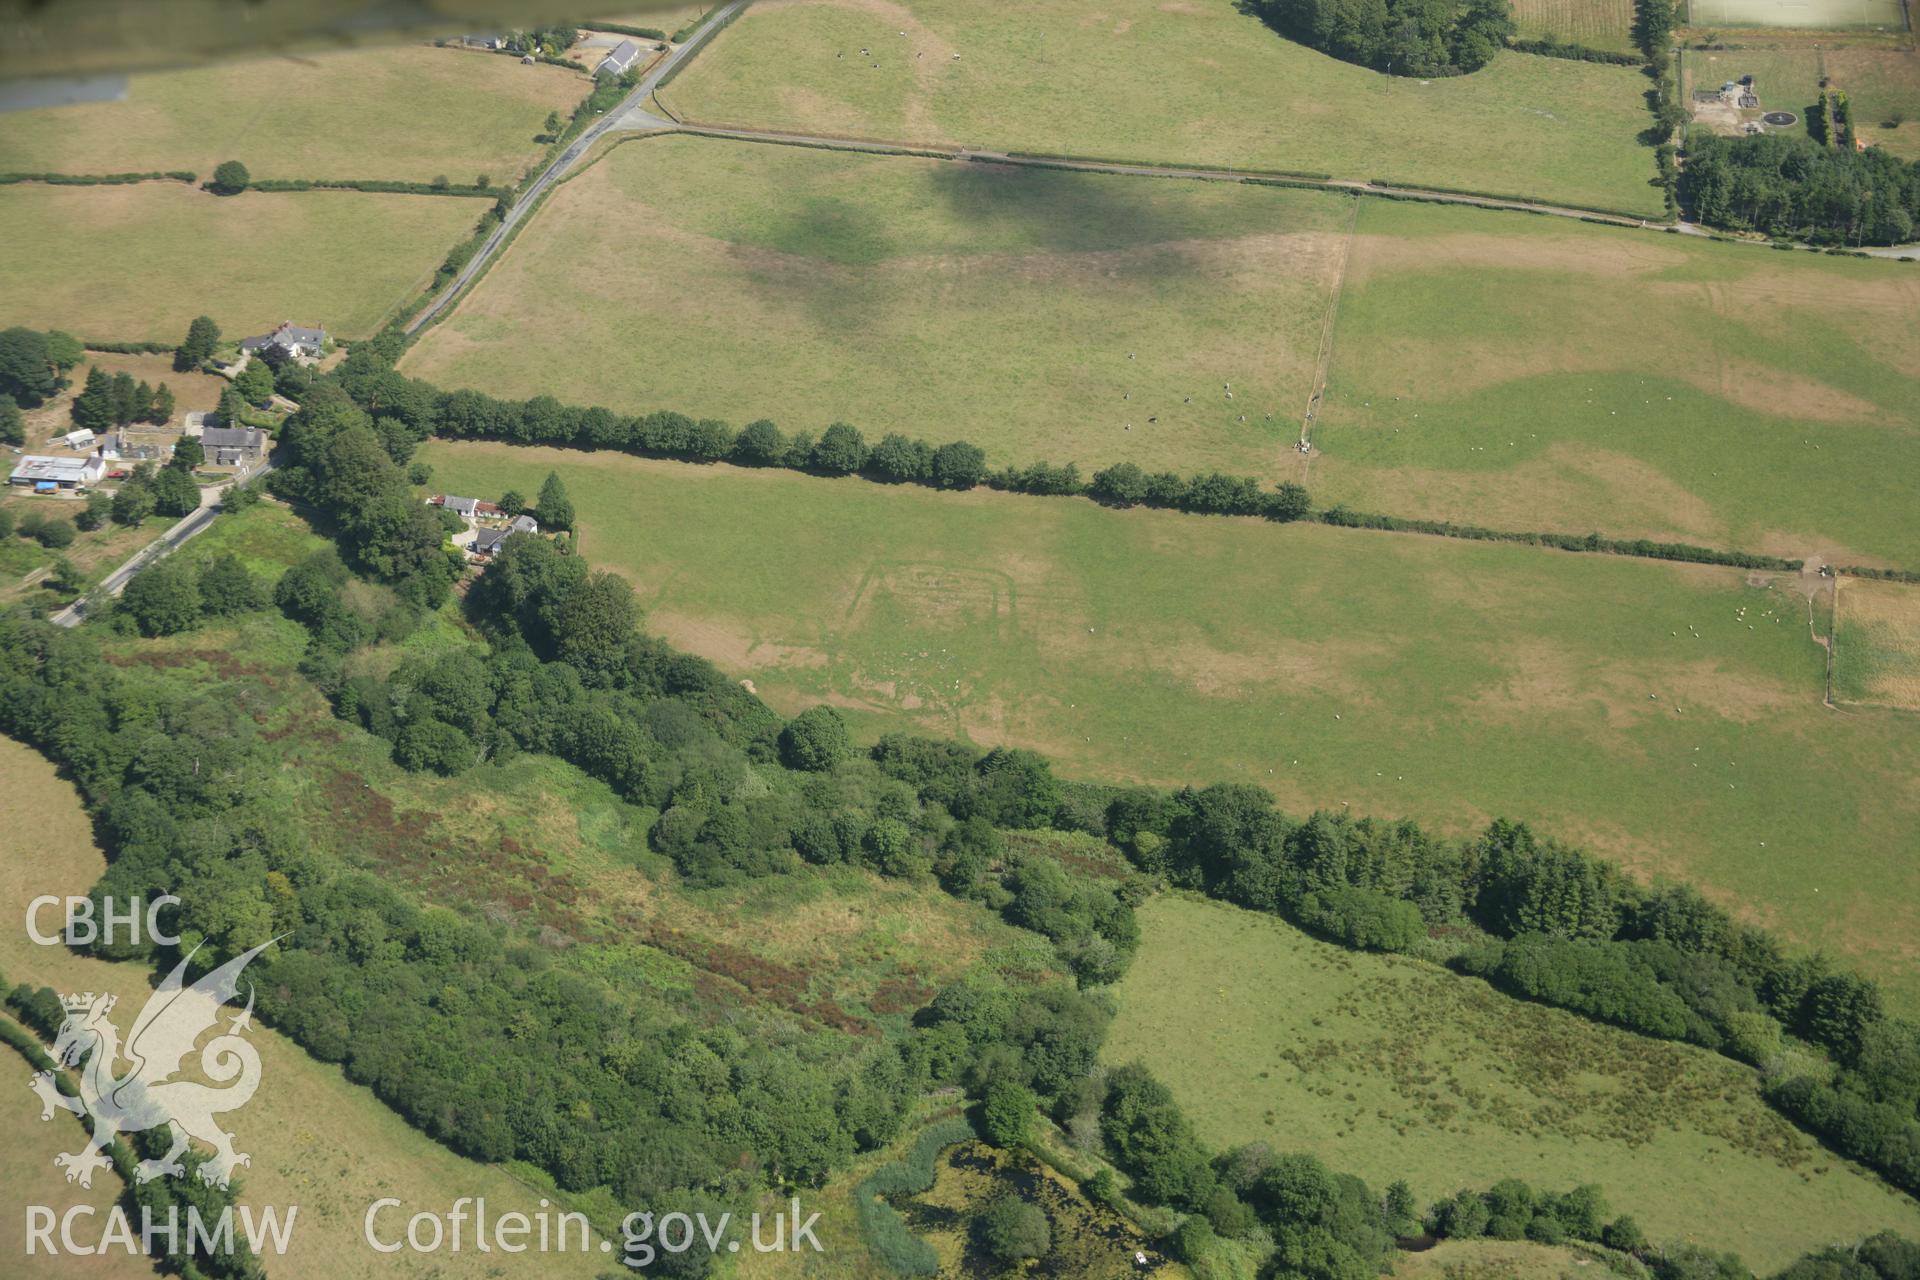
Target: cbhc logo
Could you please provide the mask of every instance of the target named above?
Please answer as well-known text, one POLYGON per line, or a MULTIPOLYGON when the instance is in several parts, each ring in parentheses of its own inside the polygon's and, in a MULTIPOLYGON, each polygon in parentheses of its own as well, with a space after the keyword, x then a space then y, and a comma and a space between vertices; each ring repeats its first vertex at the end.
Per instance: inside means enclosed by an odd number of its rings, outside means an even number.
POLYGON ((120 928, 124 927, 129 943, 140 945, 143 922, 148 940, 163 947, 179 944, 178 936, 162 933, 158 915, 165 906, 180 904, 181 900, 173 895, 159 895, 145 905, 144 914, 140 899, 129 900, 119 912, 111 895, 101 900, 96 921, 96 903, 88 897, 60 897, 49 895, 34 898, 28 905, 26 919, 28 935, 36 944, 82 946, 97 942, 113 946, 120 928), (41 930, 39 920, 44 908, 64 904, 64 930, 49 935, 41 930))

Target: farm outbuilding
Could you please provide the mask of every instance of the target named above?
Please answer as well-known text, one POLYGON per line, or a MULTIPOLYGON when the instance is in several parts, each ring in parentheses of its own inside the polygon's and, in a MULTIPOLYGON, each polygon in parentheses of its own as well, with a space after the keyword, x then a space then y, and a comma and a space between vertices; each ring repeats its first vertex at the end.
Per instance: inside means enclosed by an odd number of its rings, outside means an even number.
POLYGON ((16 487, 29 487, 38 492, 47 492, 59 489, 73 489, 99 481, 105 475, 106 463, 102 457, 94 454, 84 458, 68 458, 27 455, 21 458, 9 477, 9 484, 16 487))

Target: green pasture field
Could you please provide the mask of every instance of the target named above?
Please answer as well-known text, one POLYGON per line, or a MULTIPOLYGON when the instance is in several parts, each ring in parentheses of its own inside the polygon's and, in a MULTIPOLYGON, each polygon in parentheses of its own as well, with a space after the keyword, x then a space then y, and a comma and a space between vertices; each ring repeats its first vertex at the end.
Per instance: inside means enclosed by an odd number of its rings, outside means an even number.
POLYGON ((1469 831, 1500 815, 1522 819, 1651 874, 1683 875, 1740 913, 1875 972, 1902 1008, 1920 1007, 1913 904, 1920 901, 1920 872, 1910 855, 1920 799, 1910 786, 1920 744, 1905 713, 1867 708, 1840 718, 1821 707, 1825 652, 1812 641, 1797 579, 1513 546, 1147 511, 1111 512, 1086 501, 918 489, 508 445, 428 443, 436 490, 485 496, 537 490, 550 469, 565 479, 583 523, 583 554, 634 579, 652 630, 719 663, 788 714, 823 700, 847 708, 867 735, 898 728, 1043 748, 1070 777, 1165 784, 1243 781, 1267 786, 1297 816, 1321 806, 1469 831))
POLYGON ((447 388, 469 386, 515 398, 549 392, 631 413, 665 407, 742 423, 767 416, 791 433, 851 421, 875 442, 887 431, 981 444, 993 464, 1074 460, 1086 471, 1123 459, 1184 472, 1211 469, 1279 476, 1307 397, 1352 207, 1349 198, 1300 191, 879 157, 690 138, 663 138, 626 144, 565 186, 451 318, 429 331, 402 367, 447 388))
POLYGON ((290 318, 347 337, 367 337, 394 307, 431 281, 434 269, 486 211, 481 200, 336 192, 292 194, 249 193, 223 199, 174 182, 108 187, 0 186, 0 242, 33 247, 0 261, 0 295, 8 299, 8 320, 38 328, 59 328, 96 341, 178 341, 195 315, 208 314, 230 335, 257 333, 290 318))
POLYGON ((1764 1275, 1804 1252, 1892 1228, 1910 1236, 1920 1227, 1920 1205, 1824 1150, 1763 1103, 1753 1069, 1693 1047, 1653 1041, 1512 998, 1426 962, 1347 951, 1313 939, 1277 919, 1201 899, 1162 896, 1142 907, 1143 947, 1116 991, 1120 1011, 1103 1054, 1113 1064, 1142 1060, 1169 1086, 1205 1139, 1219 1146, 1264 1140, 1277 1150, 1308 1150, 1381 1186, 1404 1177, 1422 1202, 1512 1176, 1551 1190, 1598 1183, 1614 1213, 1627 1212, 1662 1247, 1687 1241, 1738 1253, 1764 1275))
POLYGON ((1632 0, 1513 0, 1513 17, 1518 35, 1524 39, 1549 38, 1601 50, 1624 52, 1636 51, 1632 35, 1634 12, 1632 0))
MULTIPOLYGON (((701 18, 714 6, 704 3, 682 4, 666 3, 655 8, 599 19, 624 25, 643 27, 659 30, 669 35, 701 18)), ((585 26, 594 26, 590 20, 585 26)))
POLYGON ((1901 0, 1687 0, 1685 12, 1688 25, 1698 28, 1792 28, 1832 30, 1906 31, 1907 25, 1901 0))
POLYGON ((1012 10, 954 0, 879 3, 871 0, 769 1, 753 6, 662 94, 679 114, 704 121, 1154 162, 1330 172, 1342 178, 1387 178, 1659 214, 1650 153, 1636 138, 1648 125, 1644 78, 1634 69, 1507 53, 1474 75, 1424 81, 1380 75, 1290 42, 1226 0, 1117 0, 1093 10, 1068 0, 1044 0, 1012 10))
POLYGON ((1920 568, 1920 515, 1904 479, 1920 470, 1920 351, 1910 339, 1920 316, 1920 275, 1904 264, 1767 251, 1756 247, 1478 211, 1363 201, 1338 310, 1329 383, 1312 435, 1319 453, 1300 469, 1317 503, 1492 526, 1675 539, 1796 558, 1818 553, 1839 564, 1882 563, 1920 568))
POLYGON ((135 76, 124 101, 76 105, 12 114, 0 136, 0 171, 90 174, 186 169, 207 180, 218 163, 237 158, 255 178, 431 181, 441 174, 462 185, 485 173, 501 188, 513 185, 542 148, 534 140, 551 110, 566 116, 592 87, 586 74, 544 65, 526 66, 509 56, 415 45, 291 58, 229 62, 201 68, 135 76))

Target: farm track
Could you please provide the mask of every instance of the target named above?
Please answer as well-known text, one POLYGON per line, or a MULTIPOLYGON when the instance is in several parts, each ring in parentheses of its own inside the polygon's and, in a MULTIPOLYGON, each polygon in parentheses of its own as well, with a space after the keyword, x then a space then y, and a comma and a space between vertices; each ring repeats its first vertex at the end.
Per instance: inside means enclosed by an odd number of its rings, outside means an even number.
POLYGON ((1350 210, 1340 258, 1325 310, 1315 370, 1301 424, 1299 448, 1306 457, 1306 467, 1311 467, 1311 429, 1326 387, 1332 361, 1336 318, 1351 259, 1357 223, 1359 205, 1357 199, 1350 210))

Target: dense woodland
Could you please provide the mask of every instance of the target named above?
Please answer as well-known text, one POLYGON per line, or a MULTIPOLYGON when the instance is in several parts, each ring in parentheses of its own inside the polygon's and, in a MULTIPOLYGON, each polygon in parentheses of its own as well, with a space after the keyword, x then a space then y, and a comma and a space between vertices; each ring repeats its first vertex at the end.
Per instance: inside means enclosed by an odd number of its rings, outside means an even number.
POLYGON ((1913 240, 1920 214, 1920 162, 1906 162, 1879 148, 1828 147, 1811 140, 1774 133, 1733 139, 1698 133, 1690 140, 1680 180, 1681 200, 1696 220, 1710 225, 1836 245, 1899 244, 1913 240))
POLYGON ((1508 0, 1256 0, 1256 9, 1267 22, 1287 36, 1342 60, 1400 75, 1431 77, 1471 72, 1489 63, 1515 31, 1508 0))

